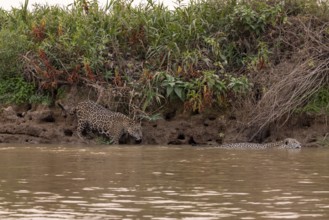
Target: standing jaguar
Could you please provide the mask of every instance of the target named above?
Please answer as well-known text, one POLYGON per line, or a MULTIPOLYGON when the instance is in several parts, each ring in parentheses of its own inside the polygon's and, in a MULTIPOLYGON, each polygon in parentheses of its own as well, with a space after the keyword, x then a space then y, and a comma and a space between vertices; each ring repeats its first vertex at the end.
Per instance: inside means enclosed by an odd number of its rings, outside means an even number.
POLYGON ((111 111, 96 103, 91 101, 85 101, 79 103, 76 108, 76 112, 78 120, 77 134, 82 140, 83 138, 82 134, 84 130, 89 129, 98 133, 104 135, 112 140, 113 144, 118 144, 119 140, 122 135, 127 133, 132 136, 137 140, 135 141, 141 142, 142 138, 142 131, 140 123, 138 123, 121 113, 111 111))
POLYGON ((261 144, 253 143, 237 143, 225 144, 217 146, 218 147, 228 149, 299 149, 301 148, 301 144, 295 139, 291 138, 287 138, 281 141, 268 143, 261 144))

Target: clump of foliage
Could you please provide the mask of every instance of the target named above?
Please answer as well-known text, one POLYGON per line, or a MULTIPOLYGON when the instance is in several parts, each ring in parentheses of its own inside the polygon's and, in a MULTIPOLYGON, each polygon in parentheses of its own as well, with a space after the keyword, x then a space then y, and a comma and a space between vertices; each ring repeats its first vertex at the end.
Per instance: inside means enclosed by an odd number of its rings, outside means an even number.
POLYGON ((318 114, 324 113, 329 114, 329 88, 325 87, 327 88, 321 87, 316 93, 311 96, 309 100, 305 106, 299 109, 299 111, 304 112, 308 112, 318 114))
POLYGON ((0 82, 0 94, 1 94, 0 98, 0 102, 5 103, 12 103, 21 104, 25 102, 28 102, 30 98, 33 94, 35 89, 33 84, 27 82, 21 77, 14 77, 16 78, 12 78, 2 79, 0 82))
POLYGON ((161 86, 165 88, 166 92, 166 97, 173 99, 177 98, 183 102, 186 110, 199 111, 203 111, 207 107, 211 107, 214 102, 218 104, 224 104, 229 94, 228 90, 238 94, 240 93, 242 94, 248 91, 250 85, 248 81, 244 76, 236 78, 237 77, 229 76, 224 74, 221 78, 216 74, 212 71, 204 71, 200 76, 189 81, 184 81, 179 78, 176 78, 164 72, 162 76, 164 79, 161 86))

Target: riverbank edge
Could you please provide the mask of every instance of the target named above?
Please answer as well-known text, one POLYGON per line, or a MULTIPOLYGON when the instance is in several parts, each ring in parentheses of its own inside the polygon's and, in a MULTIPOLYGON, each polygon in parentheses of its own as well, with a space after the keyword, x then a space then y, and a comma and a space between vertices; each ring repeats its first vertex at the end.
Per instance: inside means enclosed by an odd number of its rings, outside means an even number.
MULTIPOLYGON (((243 142, 248 142, 254 129, 245 127, 244 111, 214 111, 195 114, 190 114, 174 109, 170 109, 161 113, 162 118, 154 121, 142 120, 143 140, 142 144, 147 145, 175 145, 212 146, 224 143, 243 142)), ((1 112, 0 143, 41 144, 109 144, 109 141, 98 136, 88 137, 84 140, 81 140, 76 133, 77 122, 75 114, 65 114, 59 106, 50 107, 42 105, 30 106, 32 105, 4 105, 0 106, 1 112)), ((253 142, 268 142, 280 140, 288 137, 295 138, 302 143, 303 147, 319 147, 328 145, 328 119, 326 115, 320 115, 316 116, 307 114, 301 115, 294 115, 283 125, 276 125, 270 126, 261 132, 253 142)), ((128 136, 124 136, 121 141, 121 144, 135 144, 134 140, 128 136)))

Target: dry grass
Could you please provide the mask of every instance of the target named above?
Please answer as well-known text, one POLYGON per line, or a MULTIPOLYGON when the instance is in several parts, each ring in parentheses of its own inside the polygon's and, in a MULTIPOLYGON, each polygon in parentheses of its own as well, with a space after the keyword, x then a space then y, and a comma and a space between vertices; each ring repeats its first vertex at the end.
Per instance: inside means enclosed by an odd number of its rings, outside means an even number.
POLYGON ((270 125, 278 121, 285 123, 296 109, 305 105, 311 96, 329 83, 329 24, 325 23, 321 24, 316 18, 310 18, 308 22, 302 21, 299 19, 295 20, 289 25, 281 27, 282 38, 286 45, 296 52, 292 61, 297 65, 289 72, 280 75, 284 76, 277 81, 266 91, 254 110, 251 114, 251 119, 247 125, 256 129, 250 139, 254 139, 258 134, 270 125), (296 42, 292 39, 299 39, 303 36, 302 40, 296 42))

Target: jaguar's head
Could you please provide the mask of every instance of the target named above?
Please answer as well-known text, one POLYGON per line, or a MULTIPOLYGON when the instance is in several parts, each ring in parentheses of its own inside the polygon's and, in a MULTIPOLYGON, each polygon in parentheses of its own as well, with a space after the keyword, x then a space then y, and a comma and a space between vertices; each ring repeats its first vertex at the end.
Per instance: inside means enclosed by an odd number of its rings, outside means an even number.
POLYGON ((300 149, 301 147, 300 141, 299 143, 296 139, 291 138, 287 138, 285 139, 284 140, 284 144, 285 148, 292 149, 300 149))
POLYGON ((142 140, 142 131, 141 124, 139 123, 134 123, 132 124, 128 127, 127 132, 136 139, 136 142, 140 143, 142 140))

